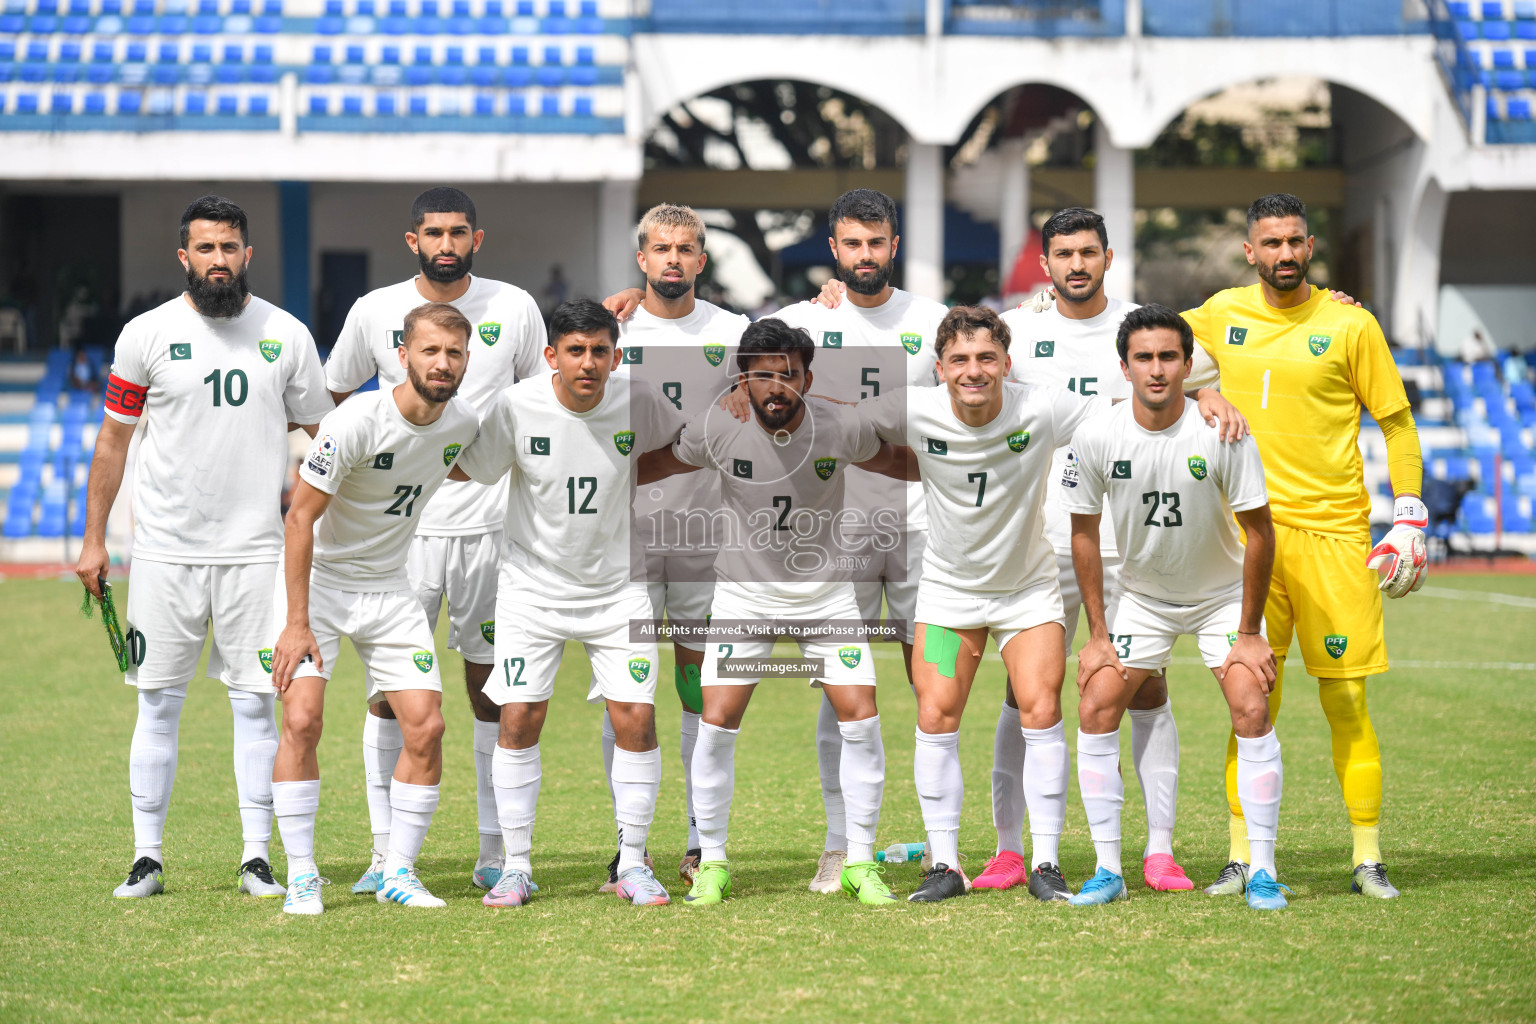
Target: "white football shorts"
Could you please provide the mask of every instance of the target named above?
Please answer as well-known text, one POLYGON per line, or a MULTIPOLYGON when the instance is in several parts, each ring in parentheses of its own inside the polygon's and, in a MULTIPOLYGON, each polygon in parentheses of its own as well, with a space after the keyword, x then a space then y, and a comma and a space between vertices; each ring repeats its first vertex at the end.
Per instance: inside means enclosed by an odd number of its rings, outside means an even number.
MULTIPOLYGON (((1076 632, 1079 624, 1082 599, 1071 556, 1057 552, 1056 556, 1063 607, 1062 623, 1065 629, 1065 653, 1070 657, 1076 632)), ((1113 622, 1120 591, 1120 558, 1103 557, 1103 589, 1106 622, 1113 622)))
POLYGON ((272 693, 270 676, 263 669, 260 652, 270 639, 274 579, 279 579, 278 562, 220 565, 192 565, 137 558, 130 563, 124 631, 131 661, 124 682, 145 691, 184 684, 193 678, 211 623, 213 639, 207 674, 235 690, 272 693))
POLYGON ((631 620, 652 621, 652 605, 643 585, 631 584, 589 605, 577 607, 548 607, 539 595, 507 586, 504 581, 498 595, 495 663, 484 692, 495 704, 532 703, 550 699, 567 641, 582 643, 591 663, 592 676, 587 700, 596 704, 609 700, 627 703, 654 704, 659 664, 657 642, 631 640, 631 620))
POLYGON ((502 557, 503 531, 497 530, 481 534, 461 536, 416 536, 409 548, 406 565, 408 576, 426 614, 429 627, 435 631, 443 597, 447 597, 449 616, 448 646, 459 651, 465 661, 486 666, 493 661, 497 585, 502 557))
POLYGON ((1056 575, 1012 593, 1000 594, 963 591, 925 577, 920 582, 915 616, 917 622, 944 627, 954 630, 986 627, 999 652, 1020 632, 1048 622, 1060 622, 1063 616, 1061 591, 1056 575))
POLYGON ((905 568, 899 564, 900 548, 884 552, 874 550, 875 563, 858 573, 863 579, 854 585, 861 614, 866 621, 880 620, 883 596, 889 620, 902 629, 902 641, 910 645, 915 639, 915 615, 922 562, 928 535, 926 529, 915 529, 904 532, 905 568))
MULTIPOLYGON (((1122 591, 1115 615, 1108 620, 1111 637, 1121 661, 1126 667, 1159 672, 1170 664, 1175 640, 1181 635, 1191 635, 1196 638, 1203 661, 1210 668, 1222 666, 1235 640, 1241 619, 1242 591, 1240 587, 1196 604, 1187 605, 1171 604, 1128 591, 1122 591)), ((1265 633, 1262 622, 1258 632, 1265 633)))
MULTIPOLYGON (((810 622, 833 620, 851 627, 862 621, 853 583, 840 583, 818 598, 802 603, 767 598, 753 587, 722 583, 717 586, 711 621, 748 620, 763 622, 791 620, 810 622)), ((823 660, 823 676, 809 680, 812 687, 827 685, 876 685, 876 674, 870 645, 856 633, 846 636, 802 640, 786 637, 796 642, 803 658, 823 660)), ((718 663, 723 659, 734 661, 764 659, 772 656, 775 640, 712 639, 706 648, 700 686, 757 684, 763 677, 720 676, 718 663)))

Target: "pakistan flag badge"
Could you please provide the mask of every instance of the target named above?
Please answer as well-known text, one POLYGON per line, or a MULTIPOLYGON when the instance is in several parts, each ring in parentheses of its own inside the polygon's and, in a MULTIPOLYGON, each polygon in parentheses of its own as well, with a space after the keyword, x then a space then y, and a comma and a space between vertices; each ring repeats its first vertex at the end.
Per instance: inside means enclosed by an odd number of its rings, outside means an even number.
POLYGON ((644 683, 647 679, 651 670, 651 663, 649 659, 641 657, 629 659, 628 665, 629 671, 633 679, 638 683, 644 683))
POLYGON ((900 337, 901 344, 910 356, 918 354, 922 346, 922 335, 915 333, 903 333, 900 337))
POLYGON ((489 346, 494 346, 499 339, 501 331, 501 324, 497 322, 486 322, 478 325, 477 329, 479 336, 484 343, 489 346))
POLYGON ((274 653, 273 648, 263 648, 258 653, 259 661, 264 671, 270 674, 272 670, 273 658, 274 653))
POLYGON ((860 647, 851 645, 842 647, 838 651, 839 658, 844 665, 851 669, 856 668, 860 664, 862 652, 860 647))
POLYGON ((1236 326, 1227 326, 1225 341, 1229 345, 1241 346, 1245 344, 1248 328, 1236 326))
POLYGON ((487 620, 479 623, 479 629, 485 641, 489 644, 494 645, 495 639, 495 620, 487 620))
POLYGON ((456 443, 444 446, 443 453, 443 461, 445 466, 451 466, 455 458, 459 455, 462 450, 463 445, 456 443))
POLYGON ((274 339, 263 339, 258 344, 259 351, 263 358, 269 363, 273 363, 279 358, 282 348, 282 342, 274 339))
POLYGON ((1324 639, 1324 645, 1328 655, 1336 660, 1341 658, 1346 651, 1348 640, 1347 636, 1341 635, 1327 635, 1324 639))
POLYGON ((832 477, 835 471, 837 460, 834 458, 827 457, 814 459, 814 469, 819 479, 826 481, 832 477))
POLYGON ((1208 472, 1206 460, 1200 456, 1196 455, 1187 457, 1187 462, 1189 470, 1196 481, 1203 481, 1207 476, 1208 472))
POLYGON ((420 672, 425 673, 431 671, 434 661, 434 656, 432 652, 421 650, 413 653, 412 657, 416 667, 420 672))
POLYGON ((620 454, 626 456, 631 453, 635 442, 635 432, 631 430, 614 432, 613 439, 616 447, 620 454))
POLYGON ((1309 351, 1315 356, 1321 356, 1327 351, 1331 344, 1331 336, 1326 334, 1314 334, 1309 337, 1308 342, 1309 351))
POLYGON ((1021 430, 1013 433, 1008 436, 1007 441, 1008 446, 1011 451, 1017 453, 1021 453, 1026 449, 1030 439, 1030 432, 1026 430, 1021 430))
POLYGON ((723 361, 725 354, 725 346, 717 344, 705 344, 703 348, 704 355, 707 361, 712 367, 719 367, 723 361))

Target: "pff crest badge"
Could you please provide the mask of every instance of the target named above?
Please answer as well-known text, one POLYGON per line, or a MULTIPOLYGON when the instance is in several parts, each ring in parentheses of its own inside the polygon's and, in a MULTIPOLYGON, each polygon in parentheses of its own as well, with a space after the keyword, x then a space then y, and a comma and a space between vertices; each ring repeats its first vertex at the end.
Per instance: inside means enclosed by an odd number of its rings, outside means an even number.
POLYGON ((1010 450, 1016 453, 1021 453, 1026 449, 1030 439, 1030 432, 1026 430, 1022 430, 1010 434, 1007 439, 1007 443, 1010 450))
POLYGON ((641 657, 629 659, 628 666, 631 677, 638 683, 643 683, 648 679, 651 668, 651 663, 649 659, 641 657))
POLYGON ((1314 334, 1309 337, 1308 342, 1309 351, 1315 356, 1321 356, 1327 351, 1331 344, 1331 335, 1323 334, 1314 334))
POLYGON ((851 669, 855 668, 860 664, 862 653, 860 647, 851 645, 842 647, 838 651, 840 661, 847 667, 851 669))
POLYGON ((814 460, 814 469, 819 479, 826 481, 832 477, 836 469, 837 459, 828 457, 826 458, 818 458, 814 460))
POLYGON ((922 335, 915 333, 903 333, 900 337, 901 344, 909 355, 917 355, 921 349, 922 345, 922 335))
POLYGON ((415 665, 420 672, 425 673, 431 671, 434 661, 434 656, 432 652, 421 650, 413 653, 412 658, 415 665))
POLYGON ((477 325, 477 331, 481 340, 488 346, 494 346, 499 339, 502 325, 498 322, 488 322, 477 325))
POLYGON ((487 620, 479 623, 479 629, 485 641, 494 646, 495 630, 495 620, 487 620))
POLYGON ((632 452, 635 441, 635 432, 631 430, 615 432, 613 436, 614 444, 621 455, 627 456, 632 452))
POLYGON ((1235 646, 1237 641, 1238 633, 1236 632, 1227 632, 1226 637, 1230 647, 1235 646))
POLYGON ((454 443, 444 447, 443 452, 443 461, 445 466, 451 466, 454 461, 462 450, 462 444, 454 443))
POLYGON ((273 648, 264 648, 258 651, 259 661, 264 671, 269 674, 272 672, 273 658, 274 652, 273 648))
POLYGON ((281 341, 273 339, 262 339, 258 344, 259 352, 268 363, 274 363, 279 358, 283 345, 281 341))
POLYGON ((1347 649, 1348 637, 1343 635, 1326 635, 1324 639, 1324 646, 1329 656, 1336 660, 1341 659, 1347 649))
POLYGON ((1202 481, 1208 476, 1208 470, 1206 461, 1203 457, 1195 455, 1187 458, 1188 467, 1193 477, 1198 481, 1202 481))
POLYGON ((725 346, 716 344, 707 344, 703 346, 703 352, 707 362, 713 367, 719 367, 723 361, 725 354, 725 346))

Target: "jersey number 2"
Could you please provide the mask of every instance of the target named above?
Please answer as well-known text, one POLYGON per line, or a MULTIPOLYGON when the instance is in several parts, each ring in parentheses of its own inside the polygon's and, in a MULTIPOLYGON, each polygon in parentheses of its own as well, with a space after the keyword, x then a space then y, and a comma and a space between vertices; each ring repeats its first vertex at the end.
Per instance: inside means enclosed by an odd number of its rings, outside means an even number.
POLYGON ((1153 491, 1144 493, 1141 497, 1142 503, 1150 506, 1143 525, 1153 527, 1176 527, 1183 525, 1182 516, 1179 508, 1180 498, 1178 492, 1160 492, 1153 491), (1160 521, 1156 518, 1161 505, 1164 510, 1160 521))
POLYGON ((414 500, 420 496, 421 485, 398 485, 394 490, 396 497, 392 505, 386 510, 384 514, 411 517, 413 512, 414 500))

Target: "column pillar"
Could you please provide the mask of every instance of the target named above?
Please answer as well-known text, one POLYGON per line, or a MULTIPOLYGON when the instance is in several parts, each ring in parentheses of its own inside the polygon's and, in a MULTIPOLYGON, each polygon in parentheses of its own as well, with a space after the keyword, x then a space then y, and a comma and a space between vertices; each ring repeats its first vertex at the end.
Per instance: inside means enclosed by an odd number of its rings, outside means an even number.
POLYGON ((596 274, 599 294, 605 296, 639 283, 639 274, 635 259, 638 244, 635 229, 638 222, 636 210, 638 182, 634 180, 610 180, 599 183, 596 274))
POLYGON ((903 223, 900 228, 901 250, 904 255, 906 289, 914 294, 939 301, 945 299, 944 262, 944 194, 943 147, 936 145, 911 141, 908 145, 903 223))
POLYGON ((1106 275, 1105 290, 1110 297, 1128 300, 1134 300, 1135 262, 1135 208, 1133 151, 1114 144, 1102 119, 1096 119, 1094 136, 1095 154, 1094 180, 1096 208, 1105 220, 1110 248, 1114 255, 1112 265, 1106 275))
POLYGON ((278 183, 282 290, 281 301, 283 308, 308 326, 313 327, 311 276, 310 186, 308 182, 283 181, 278 183))
POLYGON ((1003 160, 999 220, 999 295, 1007 296, 1009 278, 1028 237, 1031 210, 1030 171, 1025 159, 1026 142, 1022 139, 1006 141, 999 147, 1003 160))

